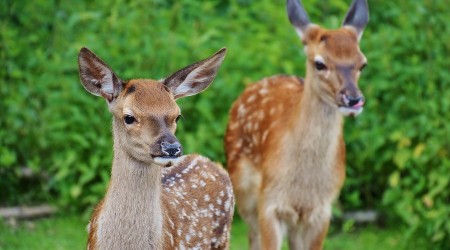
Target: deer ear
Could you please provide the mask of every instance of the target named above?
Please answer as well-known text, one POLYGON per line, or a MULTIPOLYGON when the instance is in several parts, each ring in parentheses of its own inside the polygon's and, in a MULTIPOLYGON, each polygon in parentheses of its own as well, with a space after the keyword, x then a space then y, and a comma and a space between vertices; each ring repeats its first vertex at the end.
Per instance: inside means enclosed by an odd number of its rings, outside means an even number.
POLYGON ((343 26, 348 26, 352 28, 357 32, 358 40, 360 40, 362 36, 364 29, 367 24, 369 20, 369 11, 368 7, 367 0, 354 0, 352 3, 346 16, 343 23, 343 26))
POLYGON ((294 26, 298 34, 302 40, 304 39, 306 31, 308 27, 311 23, 305 10, 300 0, 287 0, 286 4, 286 8, 288 15, 289 20, 293 26, 294 26))
POLYGON ((82 84, 87 91, 94 95, 103 97, 110 103, 117 97, 122 89, 122 82, 108 66, 98 57, 92 52, 88 49, 84 47, 80 51, 78 56, 78 60, 80 79, 82 84))
POLYGON ((181 98, 181 97, 194 95, 206 89, 211 83, 214 79, 223 61, 226 54, 226 48, 223 48, 210 57, 196 63, 190 65, 174 73, 165 79, 163 83, 171 92, 174 96, 175 99, 181 98))

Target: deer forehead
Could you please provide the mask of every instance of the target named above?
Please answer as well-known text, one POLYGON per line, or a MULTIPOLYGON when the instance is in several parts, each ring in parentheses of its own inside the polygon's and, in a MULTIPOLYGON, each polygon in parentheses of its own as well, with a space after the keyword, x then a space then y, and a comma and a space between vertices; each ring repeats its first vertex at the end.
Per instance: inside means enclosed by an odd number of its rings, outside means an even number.
POLYGON ((174 99, 173 96, 165 86, 159 82, 154 80, 131 80, 127 82, 121 94, 122 104, 122 110, 123 114, 128 114, 138 116, 148 116, 149 114, 154 117, 160 117, 177 116, 180 112, 179 108, 174 99))
POLYGON ((305 42, 308 58, 313 61, 318 58, 321 58, 323 63, 344 64, 350 65, 360 63, 366 60, 363 54, 360 50, 357 36, 354 30, 346 28, 342 28, 335 30, 328 30, 318 27, 314 27, 314 29, 309 32, 305 42))

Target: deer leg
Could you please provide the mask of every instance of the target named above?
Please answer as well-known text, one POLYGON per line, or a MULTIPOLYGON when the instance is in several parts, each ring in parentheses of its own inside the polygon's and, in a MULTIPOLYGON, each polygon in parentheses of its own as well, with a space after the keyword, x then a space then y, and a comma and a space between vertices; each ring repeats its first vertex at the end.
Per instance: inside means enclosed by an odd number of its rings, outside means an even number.
POLYGON ((266 210, 257 214, 260 216, 258 217, 260 226, 261 240, 262 250, 272 250, 281 249, 283 233, 281 222, 277 217, 274 210, 266 210))
POLYGON ((260 250, 261 248, 261 239, 259 231, 258 217, 257 219, 256 213, 248 222, 249 228, 248 236, 251 250, 260 250))
POLYGON ((304 247, 304 249, 313 250, 319 250, 323 249, 323 245, 329 226, 329 219, 325 220, 317 221, 313 224, 309 223, 305 223, 302 227, 300 232, 301 236, 300 236, 303 241, 304 247))
POLYGON ((303 245, 302 236, 300 231, 300 227, 298 225, 294 225, 296 226, 289 227, 288 232, 288 241, 289 249, 292 250, 299 250, 304 249, 303 245))

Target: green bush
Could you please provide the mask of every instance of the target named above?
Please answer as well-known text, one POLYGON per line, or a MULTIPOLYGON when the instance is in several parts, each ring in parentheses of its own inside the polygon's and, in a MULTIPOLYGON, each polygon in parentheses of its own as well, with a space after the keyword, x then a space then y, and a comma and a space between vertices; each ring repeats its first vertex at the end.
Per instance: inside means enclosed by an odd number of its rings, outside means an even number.
MULTIPOLYGON (((109 1, 17 1, 7 0, 0 3, 0 111, 0 204, 32 203, 50 199, 62 207, 77 210, 89 208, 103 196, 108 180, 112 155, 111 118, 104 101, 88 94, 79 83, 76 58, 80 47, 89 47, 107 62, 119 76, 125 79, 135 77, 159 79, 184 66, 207 56, 224 46, 228 48, 228 55, 213 85, 200 95, 179 101, 184 117, 177 133, 187 152, 198 152, 224 163, 223 140, 229 107, 245 86, 264 77, 282 73, 303 75, 305 60, 299 39, 287 20, 283 1, 258 0, 165 1, 161 0, 109 1), (30 168, 38 176, 31 180, 20 176, 22 167, 30 168)), ((448 122, 450 106, 449 74, 450 30, 446 0, 402 1, 370 0, 371 19, 360 46, 370 62, 359 83, 368 101, 365 111, 359 118, 346 120, 347 166, 347 179, 339 201, 340 210, 365 209, 378 209, 391 221, 401 221, 410 228, 410 234, 424 234, 436 247, 449 248, 450 230, 449 184, 450 180, 449 142, 450 126, 448 122)), ((329 28, 339 27, 350 0, 319 1, 311 0, 303 2, 312 20, 329 28)))

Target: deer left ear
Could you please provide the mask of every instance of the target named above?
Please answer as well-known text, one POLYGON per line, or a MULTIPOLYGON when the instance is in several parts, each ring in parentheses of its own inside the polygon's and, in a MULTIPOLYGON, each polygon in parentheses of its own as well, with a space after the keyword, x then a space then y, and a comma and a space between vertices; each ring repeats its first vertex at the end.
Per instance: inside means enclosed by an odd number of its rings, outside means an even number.
POLYGON ((297 33, 303 41, 305 39, 305 35, 308 28, 312 24, 310 21, 306 11, 303 6, 300 0, 287 0, 286 3, 286 8, 288 16, 290 22, 295 28, 297 33))
POLYGON ((217 73, 219 68, 223 61, 226 54, 226 48, 222 48, 212 56, 201 61, 188 66, 174 73, 164 80, 163 83, 171 92, 176 100, 177 99, 182 97, 194 95, 206 89, 211 83, 214 79, 217 73))
POLYGON ((361 39, 364 29, 367 24, 369 20, 369 11, 368 7, 367 0, 354 0, 351 5, 349 11, 348 11, 343 23, 343 26, 348 26, 354 29, 356 32, 359 40, 361 39))

